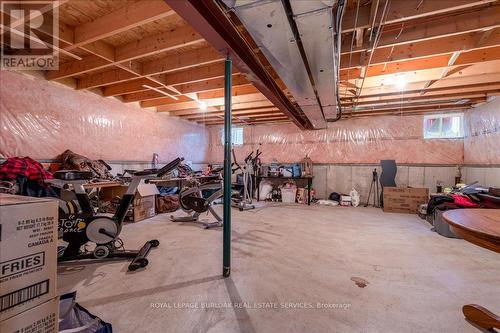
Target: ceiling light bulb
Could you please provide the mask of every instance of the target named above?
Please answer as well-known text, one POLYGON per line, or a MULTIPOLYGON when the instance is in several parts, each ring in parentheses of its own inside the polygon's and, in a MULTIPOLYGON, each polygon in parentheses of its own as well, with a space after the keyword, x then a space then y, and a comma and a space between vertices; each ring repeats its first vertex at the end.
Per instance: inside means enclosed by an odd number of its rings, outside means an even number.
POLYGON ((204 111, 207 110, 207 103, 202 101, 200 101, 199 104, 199 108, 204 111))
POLYGON ((406 84, 407 84, 406 79, 404 76, 396 76, 394 79, 394 83, 397 88, 401 90, 405 88, 406 84))

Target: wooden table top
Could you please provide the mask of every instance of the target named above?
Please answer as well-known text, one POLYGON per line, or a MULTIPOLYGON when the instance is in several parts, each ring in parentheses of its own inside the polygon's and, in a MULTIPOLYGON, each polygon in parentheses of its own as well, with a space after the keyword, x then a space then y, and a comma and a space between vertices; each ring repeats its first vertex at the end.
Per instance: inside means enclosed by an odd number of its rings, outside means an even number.
POLYGON ((450 226, 455 233, 464 239, 474 244, 496 252, 500 254, 500 209, 457 209, 447 211, 443 214, 443 218, 450 226))
POLYGON ((101 188, 110 187, 125 186, 121 183, 116 181, 101 181, 103 182, 99 182, 87 183, 82 186, 85 188, 101 188))

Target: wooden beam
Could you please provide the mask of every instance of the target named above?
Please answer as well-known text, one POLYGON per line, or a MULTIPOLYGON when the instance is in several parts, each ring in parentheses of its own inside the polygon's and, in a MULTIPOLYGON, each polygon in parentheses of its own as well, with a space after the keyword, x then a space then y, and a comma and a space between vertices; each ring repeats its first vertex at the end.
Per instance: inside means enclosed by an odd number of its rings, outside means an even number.
MULTIPOLYGON (((446 78, 456 78, 460 77, 464 78, 464 84, 466 81, 467 77, 486 74, 500 73, 500 60, 495 61, 479 63, 472 65, 456 65, 448 67, 437 68, 401 73, 373 76, 365 78, 364 89, 380 86, 394 86, 396 78, 403 78, 407 85, 412 83, 433 81, 446 78), (444 73, 447 68, 448 72, 444 73)), ((355 84, 355 79, 350 82, 355 84)))
POLYGON ((351 114, 358 112, 369 112, 373 113, 398 111, 407 110, 412 111, 419 110, 433 110, 438 111, 442 109, 450 109, 464 107, 469 107, 475 102, 482 101, 486 100, 484 98, 478 99, 465 103, 461 104, 449 103, 440 103, 422 104, 393 106, 379 107, 381 108, 364 107, 353 109, 344 109, 346 115, 351 114))
POLYGON ((139 79, 132 80, 122 83, 105 86, 102 90, 105 97, 116 96, 134 92, 141 91, 146 91, 149 89, 144 87, 144 85, 148 85, 157 88, 162 86, 156 83, 157 82, 152 82, 146 78, 137 78, 139 79))
MULTIPOLYGON (((414 20, 425 17, 449 13, 462 10, 467 10, 474 7, 481 6, 496 2, 498 0, 481 0, 477 1, 471 0, 458 0, 454 1, 440 0, 441 1, 433 0, 393 0, 390 4, 386 19, 384 23, 386 25, 414 20)), ((342 33, 352 32, 356 28, 368 28, 370 25, 370 17, 371 7, 360 7, 359 13, 356 26, 355 27, 356 13, 355 8, 345 13, 342 23, 342 33)), ((379 6, 378 11, 382 12, 383 1, 379 6)))
MULTIPOLYGON (((270 103, 264 95, 260 93, 255 93, 257 94, 252 94, 236 96, 232 97, 232 103, 235 108, 239 104, 244 104, 256 102, 265 102, 270 103)), ((194 101, 192 102, 170 103, 161 105, 161 111, 174 111, 186 109, 191 109, 199 107, 198 102, 194 101)), ((208 107, 224 106, 224 98, 216 98, 212 99, 207 99, 203 100, 208 107)), ((157 100, 152 100, 147 102, 153 102, 157 100)), ((140 105, 144 107, 144 102, 140 105)))
MULTIPOLYGON (((223 67, 224 63, 217 63, 198 67, 191 70, 184 70, 176 72, 164 74, 152 77, 160 81, 152 86, 156 88, 163 86, 165 87, 194 82, 203 81, 214 78, 219 78, 223 76, 223 67)), ((105 86, 103 89, 104 96, 112 96, 128 94, 148 90, 142 87, 146 78, 139 78, 124 82, 105 86)), ((238 70, 233 69, 233 73, 238 70)), ((186 93, 182 92, 180 93, 184 94, 186 93)))
MULTIPOLYGON (((291 121, 290 119, 283 115, 281 116, 268 116, 256 119, 246 120, 241 119, 237 119, 237 118, 232 121, 232 123, 244 124, 261 123, 265 122, 286 121, 291 121)), ((223 120, 210 120, 205 122, 203 121, 197 121, 200 123, 207 125, 216 125, 223 124, 223 120)))
MULTIPOLYGON (((465 13, 453 14, 438 18, 423 24, 418 22, 414 24, 410 23, 403 25, 399 25, 389 29, 385 27, 381 34, 377 48, 391 47, 397 45, 412 43, 450 36, 500 27, 500 5, 495 5, 465 13)), ((356 31, 356 46, 352 52, 357 52, 370 49, 371 45, 369 41, 365 41, 363 45, 358 46, 358 28, 356 31)), ((349 43, 342 46, 342 54, 348 54, 350 51, 350 39, 349 43)))
MULTIPOLYGON (((197 67, 193 69, 188 69, 165 74, 161 74, 156 77, 163 80, 169 85, 177 85, 201 81, 204 81, 208 79, 221 78, 224 76, 224 65, 223 61, 218 63, 210 64, 202 66, 197 67)), ((233 68, 232 71, 233 74, 237 74, 238 72, 237 68, 233 68)))
MULTIPOLYGON (((186 84, 174 86, 180 93, 185 95, 202 92, 209 91, 216 89, 221 89, 221 85, 223 88, 224 78, 220 78, 218 79, 213 79, 186 84)), ((170 99, 162 98, 158 98, 154 100, 145 100, 141 102, 141 107, 152 107, 167 104, 171 104, 176 102, 170 99)), ((236 74, 238 75, 233 75, 232 83, 234 87, 251 84, 244 76, 236 74)))
MULTIPOLYGON (((250 84, 246 84, 248 85, 234 86, 232 89, 232 96, 237 96, 251 94, 259 93, 259 90, 252 85, 250 84)), ((224 95, 224 90, 222 89, 217 89, 219 90, 214 90, 206 92, 201 92, 197 94, 197 97, 202 100, 208 99, 219 98, 223 97, 224 95)))
POLYGON ((350 113, 343 114, 343 118, 348 118, 362 116, 391 115, 418 114, 423 113, 451 111, 458 111, 463 110, 470 109, 472 105, 470 104, 463 105, 449 105, 435 106, 430 108, 428 107, 418 107, 403 109, 398 108, 374 111, 374 110, 357 111, 350 113))
POLYGON ((146 56, 152 55, 186 46, 191 45, 205 41, 194 29, 189 26, 181 26, 170 30, 167 32, 147 37, 137 41, 119 46, 116 49, 116 61, 118 62, 131 60, 146 56))
MULTIPOLYGON (((424 70, 442 67, 446 67, 450 60, 453 53, 448 54, 440 55, 416 59, 406 59, 401 61, 371 65, 367 70, 367 77, 391 74, 424 70)), ((466 52, 461 52, 454 64, 457 65, 465 65, 479 63, 489 61, 500 60, 500 46, 474 50, 466 52)), ((352 68, 350 69, 345 69, 341 71, 341 81, 345 81, 347 78, 347 71, 349 71, 349 79, 353 79, 359 77, 359 68, 352 68)))
MULTIPOLYGON (((197 93, 215 90, 224 88, 224 82, 223 78, 218 78, 214 79, 210 79, 205 81, 201 81, 192 83, 177 85, 176 87, 182 94, 193 93, 197 93)), ((251 84, 243 75, 233 75, 232 80, 233 87, 237 86, 251 84)))
MULTIPOLYGON (((463 78, 448 78, 440 80, 428 91, 436 91, 435 88, 440 88, 445 90, 456 89, 460 89, 461 87, 479 84, 485 85, 491 83, 495 83, 500 82, 500 73, 491 73, 493 74, 488 74, 472 76, 468 76, 466 80, 463 78)), ((363 90, 363 93, 360 98, 363 96, 367 96, 377 94, 394 94, 394 88, 391 86, 379 86, 377 87, 370 87, 363 90)), ((419 92, 424 86, 426 82, 416 82, 407 84, 405 88, 405 93, 412 93, 416 91, 419 92)), ((397 93, 401 93, 399 90, 397 93)))
MULTIPOLYGON (((233 115, 242 116, 254 116, 260 114, 279 114, 283 115, 284 114, 278 110, 280 109, 274 108, 264 108, 266 109, 242 110, 237 110, 233 112, 233 115)), ((184 115, 177 115, 190 120, 197 119, 207 119, 213 117, 223 116, 223 111, 219 111, 215 112, 208 112, 196 113, 184 115)))
MULTIPOLYGON (((256 112, 244 114, 239 114, 237 113, 233 114, 233 119, 244 118, 255 118, 269 116, 286 116, 278 110, 273 111, 263 112, 256 112)), ((195 121, 204 120, 202 121, 222 119, 220 118, 224 117, 218 113, 207 113, 203 114, 187 116, 180 116, 184 119, 195 121)))
MULTIPOLYGON (((427 98, 456 94, 464 95, 468 94, 479 93, 488 93, 500 90, 500 82, 496 83, 491 83, 459 86, 450 88, 448 87, 434 89, 430 88, 427 90, 425 95, 427 98)), ((393 92, 395 91, 386 94, 364 95, 359 97, 359 102, 370 101, 384 101, 388 100, 392 98, 401 98, 403 94, 400 92, 393 92)), ((420 90, 415 90, 411 91, 404 91, 404 97, 409 98, 422 96, 420 94, 420 90)), ((352 101, 352 98, 341 98, 341 103, 352 101)))
MULTIPOLYGON (((166 105, 161 105, 157 107, 157 112, 169 112, 172 114, 177 115, 181 112, 185 110, 199 108, 199 105, 195 102, 189 102, 185 103, 182 103, 166 105)), ((275 107, 272 103, 266 100, 261 101, 257 101, 242 103, 233 103, 232 110, 250 109, 266 107, 275 107)), ((223 111, 223 101, 216 104, 219 104, 213 107, 219 111, 223 111)))
POLYGON ((161 59, 145 62, 141 64, 142 69, 138 75, 129 73, 124 75, 123 70, 119 69, 113 69, 97 74, 90 74, 77 80, 77 89, 88 89, 127 81, 141 77, 191 68, 202 65, 218 62, 224 59, 211 47, 207 47, 189 51, 179 54, 169 55, 161 59))
POLYGON ((92 63, 95 59, 95 55, 87 57, 80 61, 74 61, 61 64, 59 71, 49 71, 45 77, 49 80, 55 80, 83 74, 95 70, 117 65, 121 63, 130 61, 135 59, 186 46, 202 42, 203 40, 190 26, 184 26, 175 28, 163 33, 151 36, 143 39, 119 46, 114 51, 114 55, 112 61, 107 61, 107 63, 92 63))
POLYGON ((160 19, 175 15, 175 12, 162 0, 142 0, 138 2, 131 3, 109 14, 100 17, 92 21, 75 27, 74 30, 74 43, 71 48, 78 47, 125 31, 150 22, 160 19))
MULTIPOLYGON (((177 116, 181 116, 200 115, 208 113, 220 113, 224 111, 217 107, 213 107, 208 110, 202 110, 198 108, 187 109, 178 111, 170 112, 171 115, 177 116)), ((280 110, 273 106, 268 106, 264 107, 255 107, 243 109, 237 109, 233 111, 243 114, 247 113, 260 112, 264 112, 280 110)))
MULTIPOLYGON (((128 94, 122 96, 122 100, 127 103, 130 102, 144 101, 148 100, 165 98, 165 96, 157 92, 153 91, 145 91, 143 92, 139 92, 128 94)), ((255 93, 259 92, 253 85, 249 84, 242 86, 237 86, 233 87, 232 91, 232 95, 235 96, 255 93)), ((204 92, 197 94, 197 98, 201 100, 208 99, 216 98, 220 98, 224 96, 224 92, 222 88, 221 89, 208 92, 204 92)), ((189 97, 186 101, 190 100, 189 97)))
POLYGON ((143 65, 143 75, 152 75, 170 72, 213 63, 222 61, 225 59, 212 47, 210 46, 186 51, 178 55, 169 55, 156 60, 145 62, 143 65))
MULTIPOLYGON (((478 48, 477 43, 482 36, 482 32, 475 32, 454 36, 429 40, 412 44, 405 44, 396 46, 393 48, 380 48, 375 49, 370 65, 381 64, 410 59, 414 59, 452 53, 458 51, 464 51, 476 49, 496 46, 500 45, 500 29, 498 28, 493 30, 488 40, 484 42, 482 46, 478 48)), ((352 58, 351 67, 359 67, 363 65, 362 52, 352 52, 352 58)), ((349 66, 349 55, 345 54, 341 56, 341 69, 347 69, 349 66)))
POLYGON ((500 90, 497 89, 486 92, 475 92, 466 94, 462 93, 455 93, 436 95, 429 96, 421 95, 416 96, 407 98, 402 96, 399 98, 390 98, 375 100, 367 100, 359 101, 356 103, 349 101, 342 102, 343 107, 350 107, 354 105, 359 106, 371 106, 375 107, 383 105, 388 105, 395 104, 399 105, 415 103, 430 103, 446 101, 455 101, 467 99, 484 98, 488 96, 500 93, 500 90))
MULTIPOLYGON (((52 11, 57 8, 69 1, 70 0, 58 0, 44 6, 36 11, 30 11, 30 12, 29 16, 25 16, 22 18, 11 20, 9 26, 10 29, 14 29, 19 26, 22 25, 26 24, 26 22, 35 20, 36 18, 45 14, 52 11)), ((22 5, 20 7, 16 7, 20 5, 19 4, 15 4, 13 5, 17 8, 26 8, 26 7, 22 5)), ((3 13, 6 14, 8 13, 3 13)))

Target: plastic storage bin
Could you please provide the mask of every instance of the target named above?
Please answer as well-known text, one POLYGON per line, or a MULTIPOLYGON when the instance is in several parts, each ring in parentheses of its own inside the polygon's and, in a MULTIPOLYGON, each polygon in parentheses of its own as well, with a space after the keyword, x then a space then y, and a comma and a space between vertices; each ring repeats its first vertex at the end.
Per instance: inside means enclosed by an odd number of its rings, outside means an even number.
POLYGON ((282 202, 285 203, 294 203, 296 202, 296 198, 297 188, 282 188, 281 191, 282 202))

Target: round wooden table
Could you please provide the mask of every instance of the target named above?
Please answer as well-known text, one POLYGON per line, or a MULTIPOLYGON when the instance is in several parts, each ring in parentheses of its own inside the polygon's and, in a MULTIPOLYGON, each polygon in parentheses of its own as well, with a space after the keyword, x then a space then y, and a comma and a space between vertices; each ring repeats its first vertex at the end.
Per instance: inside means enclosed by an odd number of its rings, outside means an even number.
MULTIPOLYGON (((495 252, 500 253, 500 209, 458 209, 448 211, 443 214, 443 218, 450 226, 453 232, 467 241, 479 246, 495 252)), ((494 328, 500 328, 500 317, 481 306, 476 304, 464 305, 462 310, 466 319, 473 324, 485 329, 490 330, 494 328)))

